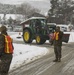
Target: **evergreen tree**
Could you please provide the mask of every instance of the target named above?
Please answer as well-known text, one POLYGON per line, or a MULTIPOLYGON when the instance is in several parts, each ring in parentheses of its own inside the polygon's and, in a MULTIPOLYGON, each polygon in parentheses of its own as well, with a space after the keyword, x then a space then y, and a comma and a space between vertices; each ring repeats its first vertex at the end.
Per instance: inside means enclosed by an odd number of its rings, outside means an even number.
POLYGON ((51 6, 51 8, 48 12, 50 16, 52 16, 56 13, 58 6, 58 0, 50 0, 51 6))
POLYGON ((58 19, 58 22, 62 23, 60 22, 65 23, 67 23, 67 21, 71 21, 71 17, 73 12, 74 6, 74 0, 72 3, 72 0, 52 0, 50 1, 51 5, 51 9, 48 11, 50 20, 52 16, 53 17, 54 16, 55 17, 54 21, 56 18, 56 22, 58 19))

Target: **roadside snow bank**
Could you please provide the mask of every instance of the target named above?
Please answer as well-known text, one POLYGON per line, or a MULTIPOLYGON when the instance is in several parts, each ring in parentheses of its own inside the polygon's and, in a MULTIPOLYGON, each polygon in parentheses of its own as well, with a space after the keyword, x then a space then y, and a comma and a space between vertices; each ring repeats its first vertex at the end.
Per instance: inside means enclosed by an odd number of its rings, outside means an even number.
POLYGON ((74 42, 74 32, 70 32, 69 42, 74 42))
POLYGON ((37 59, 47 54, 48 53, 49 53, 48 49, 44 47, 40 47, 27 45, 19 44, 13 44, 14 46, 14 50, 13 59, 10 67, 10 71, 19 67, 22 65, 26 64, 35 60, 36 59, 37 59))

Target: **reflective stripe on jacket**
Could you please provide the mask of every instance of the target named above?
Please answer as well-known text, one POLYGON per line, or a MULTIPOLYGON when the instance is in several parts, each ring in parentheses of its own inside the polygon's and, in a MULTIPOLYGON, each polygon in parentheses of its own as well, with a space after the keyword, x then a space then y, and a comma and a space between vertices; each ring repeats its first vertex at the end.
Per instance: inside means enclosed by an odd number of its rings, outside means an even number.
POLYGON ((59 32, 54 32, 54 40, 59 40, 59 32))
POLYGON ((4 52, 7 53, 13 53, 13 49, 12 40, 10 36, 8 35, 4 35, 5 37, 5 47, 4 52))

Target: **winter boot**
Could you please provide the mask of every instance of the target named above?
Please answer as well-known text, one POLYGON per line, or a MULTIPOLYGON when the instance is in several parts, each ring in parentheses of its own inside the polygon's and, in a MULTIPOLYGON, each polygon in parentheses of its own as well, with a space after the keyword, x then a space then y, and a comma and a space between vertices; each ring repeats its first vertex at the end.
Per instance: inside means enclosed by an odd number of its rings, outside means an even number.
POLYGON ((58 62, 61 62, 61 58, 58 58, 58 62))
POLYGON ((54 59, 56 60, 53 60, 53 62, 58 62, 58 59, 54 59))

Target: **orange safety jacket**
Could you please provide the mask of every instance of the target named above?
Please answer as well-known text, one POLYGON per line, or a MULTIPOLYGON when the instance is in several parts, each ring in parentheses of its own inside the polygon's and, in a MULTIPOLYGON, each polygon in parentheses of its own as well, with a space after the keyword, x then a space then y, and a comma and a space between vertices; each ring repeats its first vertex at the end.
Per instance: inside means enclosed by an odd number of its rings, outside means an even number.
POLYGON ((13 53, 13 49, 12 40, 10 36, 8 35, 4 35, 5 37, 5 45, 4 52, 7 53, 13 53))
POLYGON ((59 40, 59 32, 54 32, 54 40, 59 40))

